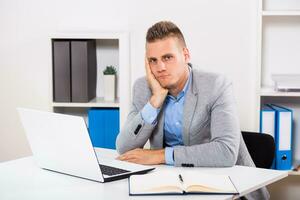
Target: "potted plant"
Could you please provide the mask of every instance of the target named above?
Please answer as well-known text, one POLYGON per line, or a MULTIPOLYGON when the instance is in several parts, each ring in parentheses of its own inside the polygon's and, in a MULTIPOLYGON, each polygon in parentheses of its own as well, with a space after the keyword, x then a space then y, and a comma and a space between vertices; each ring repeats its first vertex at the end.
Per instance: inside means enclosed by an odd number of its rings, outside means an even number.
POLYGON ((116 76, 117 72, 115 67, 111 65, 112 66, 106 66, 105 70, 103 71, 104 77, 104 100, 107 101, 114 101, 115 99, 115 84, 116 76))

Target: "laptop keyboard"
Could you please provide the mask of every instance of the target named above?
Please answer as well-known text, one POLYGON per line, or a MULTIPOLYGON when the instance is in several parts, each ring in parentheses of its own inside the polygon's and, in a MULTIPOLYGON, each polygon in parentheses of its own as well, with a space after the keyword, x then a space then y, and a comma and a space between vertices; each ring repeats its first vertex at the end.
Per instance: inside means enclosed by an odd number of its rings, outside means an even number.
POLYGON ((113 167, 100 164, 100 167, 103 174, 108 175, 110 176, 119 174, 129 172, 129 171, 122 169, 113 167))

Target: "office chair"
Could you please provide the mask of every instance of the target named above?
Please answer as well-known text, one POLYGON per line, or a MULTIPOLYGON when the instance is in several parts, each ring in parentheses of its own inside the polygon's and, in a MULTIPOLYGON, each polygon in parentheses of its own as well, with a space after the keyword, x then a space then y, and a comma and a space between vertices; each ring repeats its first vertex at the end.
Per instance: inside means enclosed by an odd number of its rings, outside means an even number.
POLYGON ((269 169, 272 165, 275 154, 275 145, 274 138, 270 135, 262 133, 242 131, 242 136, 253 161, 258 168, 265 168, 269 169))

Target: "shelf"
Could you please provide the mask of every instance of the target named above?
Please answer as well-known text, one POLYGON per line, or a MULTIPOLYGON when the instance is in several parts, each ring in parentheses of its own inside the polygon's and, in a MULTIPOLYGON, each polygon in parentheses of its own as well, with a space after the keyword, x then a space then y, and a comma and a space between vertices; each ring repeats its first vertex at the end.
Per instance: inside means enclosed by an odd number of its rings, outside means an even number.
POLYGON ((51 34, 50 36, 51 38, 62 39, 119 39, 123 37, 127 34, 125 31, 116 32, 112 32, 108 31, 109 32, 103 31, 99 32, 69 32, 51 34))
POLYGON ((262 11, 262 16, 300 16, 300 10, 289 10, 287 11, 262 11))
POLYGON ((119 99, 118 99, 114 101, 104 101, 104 98, 100 97, 96 97, 96 98, 87 103, 83 103, 67 102, 53 102, 52 105, 54 107, 106 107, 115 108, 119 108, 119 99))
MULTIPOLYGON (((51 46, 54 39, 91 39, 96 40, 97 77, 96 97, 98 97, 87 103, 63 102, 53 102, 53 97, 50 98, 49 105, 53 110, 53 111, 67 114, 80 114, 86 115, 88 108, 120 108, 120 126, 125 123, 126 118, 130 110, 131 83, 130 78, 130 74, 131 70, 130 65, 129 44, 129 35, 127 30, 97 31, 92 31, 84 29, 76 31, 75 30, 51 33, 47 36, 50 38, 49 42, 49 46, 51 46), (102 87, 103 79, 102 70, 108 65, 112 65, 116 66, 118 73, 116 84, 116 94, 117 100, 115 101, 108 102, 101 98, 104 94, 104 88, 102 87)), ((50 93, 53 94, 53 81, 50 81, 49 87, 50 89, 50 93)), ((51 69, 49 73, 54 73, 51 69)))
POLYGON ((283 96, 292 97, 300 97, 300 92, 289 92, 275 91, 274 88, 270 87, 263 87, 265 88, 261 88, 260 95, 261 96, 280 96, 285 97, 283 96))

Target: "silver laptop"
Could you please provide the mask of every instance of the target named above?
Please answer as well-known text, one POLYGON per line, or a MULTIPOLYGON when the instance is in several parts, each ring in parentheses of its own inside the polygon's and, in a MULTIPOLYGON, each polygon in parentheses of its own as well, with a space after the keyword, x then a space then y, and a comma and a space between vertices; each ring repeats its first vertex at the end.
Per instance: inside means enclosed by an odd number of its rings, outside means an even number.
POLYGON ((155 168, 147 166, 116 160, 115 159, 99 155, 97 155, 92 145, 86 125, 83 117, 61 114, 34 110, 22 108, 17 108, 35 159, 41 168, 78 177, 100 182, 104 182, 127 178, 130 174, 145 173, 155 168))

